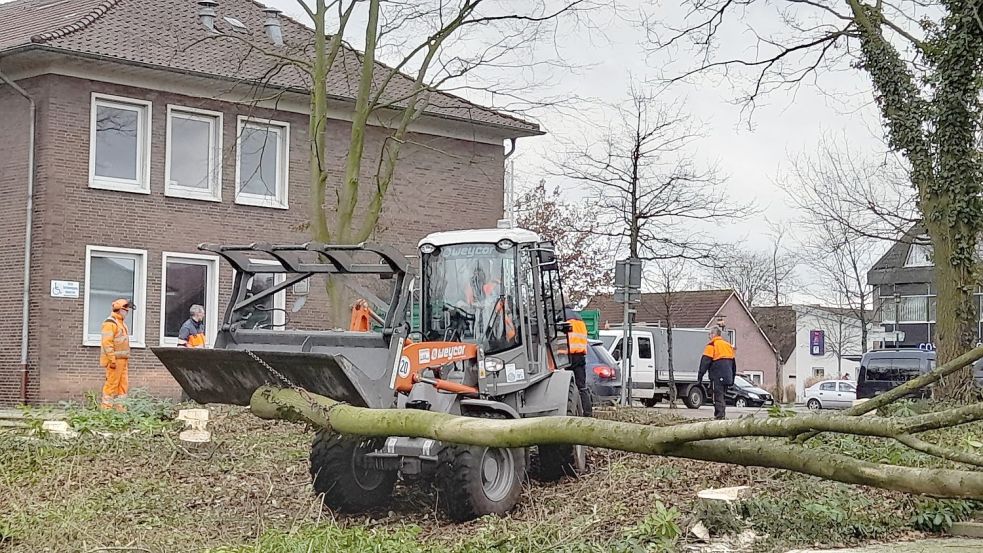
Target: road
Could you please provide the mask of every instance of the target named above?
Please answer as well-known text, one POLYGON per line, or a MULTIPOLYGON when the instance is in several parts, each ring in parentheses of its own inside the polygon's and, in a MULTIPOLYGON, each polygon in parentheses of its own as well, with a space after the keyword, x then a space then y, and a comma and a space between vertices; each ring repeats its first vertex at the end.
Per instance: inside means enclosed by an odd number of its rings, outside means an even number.
MULTIPOLYGON (((713 405, 705 405, 697 409, 690 409, 679 403, 676 409, 672 410, 672 413, 683 417, 697 419, 713 419, 713 405)), ((740 408, 729 406, 726 409, 726 415, 727 419, 735 419, 749 414, 758 417, 764 418, 768 416, 768 412, 767 408, 751 408, 753 407, 740 408)), ((651 409, 663 410, 668 413, 670 410, 667 403, 662 402, 651 409)), ((793 409, 797 411, 806 411, 805 407, 801 406, 793 409)), ((836 412, 834 411, 823 411, 826 412, 836 412)))

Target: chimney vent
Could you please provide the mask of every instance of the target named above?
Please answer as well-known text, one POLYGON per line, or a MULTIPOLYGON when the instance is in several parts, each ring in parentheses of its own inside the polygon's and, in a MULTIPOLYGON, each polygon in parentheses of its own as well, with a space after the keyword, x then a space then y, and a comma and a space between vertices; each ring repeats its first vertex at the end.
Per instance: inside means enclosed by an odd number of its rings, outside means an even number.
POLYGON ((282 31, 279 17, 282 11, 274 8, 267 8, 262 11, 266 14, 267 18, 264 23, 264 28, 267 35, 276 46, 283 46, 284 42, 283 43, 282 31))
POLYGON ((218 2, 214 0, 199 0, 198 4, 200 8, 198 14, 199 19, 201 22, 209 31, 216 32, 215 25, 216 13, 215 8, 218 6, 218 2))

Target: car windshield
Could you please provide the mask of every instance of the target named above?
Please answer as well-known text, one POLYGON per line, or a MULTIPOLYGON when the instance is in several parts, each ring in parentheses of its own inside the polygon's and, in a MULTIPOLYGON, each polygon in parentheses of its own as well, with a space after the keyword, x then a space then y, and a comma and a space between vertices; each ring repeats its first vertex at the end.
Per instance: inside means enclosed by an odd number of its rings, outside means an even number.
POLYGON ((599 337, 605 348, 610 351, 614 342, 618 337, 610 335, 603 335, 599 337))
POLYGON ((734 381, 734 385, 741 388, 751 388, 756 386, 749 382, 745 379, 743 377, 737 376, 734 381))
POLYGON ((429 340, 466 341, 476 343, 489 353, 499 352, 519 345, 519 319, 517 310, 515 261, 516 249, 500 250, 493 244, 459 244, 446 246, 424 256, 423 262, 425 286, 424 293, 424 332, 429 340))

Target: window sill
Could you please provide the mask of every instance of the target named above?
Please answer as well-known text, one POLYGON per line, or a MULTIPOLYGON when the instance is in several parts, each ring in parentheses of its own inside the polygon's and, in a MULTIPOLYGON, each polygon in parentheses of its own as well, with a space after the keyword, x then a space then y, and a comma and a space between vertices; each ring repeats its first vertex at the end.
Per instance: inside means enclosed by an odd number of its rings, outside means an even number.
POLYGON ((193 200, 221 203, 221 194, 204 193, 204 191, 176 186, 167 186, 164 193, 165 197, 169 197, 193 200))
POLYGON ((122 182, 95 178, 89 181, 89 188, 96 189, 148 195, 151 193, 149 186, 128 182, 122 182))
MULTIPOLYGON (((101 347, 101 342, 97 340, 96 341, 90 340, 84 340, 82 345, 85 347, 101 347)), ((131 349, 146 349, 146 346, 144 342, 131 341, 130 344, 131 349)))
POLYGON ((283 202, 272 200, 268 197, 250 195, 242 194, 238 194, 235 200, 235 204, 284 210, 289 209, 288 204, 283 202))

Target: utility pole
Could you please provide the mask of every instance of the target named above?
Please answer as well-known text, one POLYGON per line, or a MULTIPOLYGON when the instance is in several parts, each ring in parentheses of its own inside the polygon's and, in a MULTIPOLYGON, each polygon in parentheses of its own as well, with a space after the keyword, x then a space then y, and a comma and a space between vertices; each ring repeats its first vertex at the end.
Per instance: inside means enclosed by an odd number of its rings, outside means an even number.
POLYGON ((632 358, 635 350, 631 346, 632 335, 631 331, 632 323, 632 316, 635 310, 631 308, 631 304, 640 302, 641 289, 641 259, 631 257, 625 260, 617 261, 615 271, 615 287, 614 298, 616 302, 624 304, 623 313, 623 333, 621 351, 622 374, 621 405, 630 406, 631 400, 632 370, 632 358))

